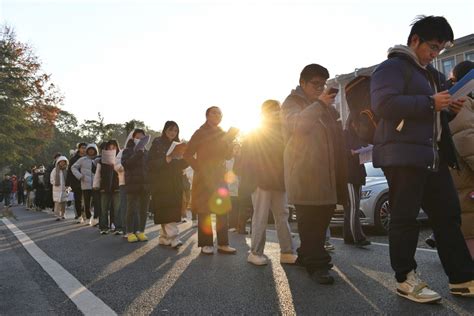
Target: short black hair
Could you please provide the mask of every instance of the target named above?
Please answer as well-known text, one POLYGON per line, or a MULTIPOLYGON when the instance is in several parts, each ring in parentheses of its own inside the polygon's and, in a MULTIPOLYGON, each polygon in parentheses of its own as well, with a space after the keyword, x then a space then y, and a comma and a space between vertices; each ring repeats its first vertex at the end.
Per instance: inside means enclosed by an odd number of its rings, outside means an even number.
POLYGON ((77 144, 77 149, 79 149, 84 146, 85 147, 87 147, 87 144, 83 142, 81 142, 77 144))
POLYGON ((132 136, 134 139, 136 135, 137 134, 141 133, 141 134, 145 135, 145 131, 142 129, 138 129, 138 128, 134 130, 132 136))
POLYGON ((312 78, 316 77, 320 77, 325 79, 329 79, 329 74, 328 70, 324 67, 318 64, 310 64, 306 66, 305 66, 301 72, 300 77, 300 81, 309 82, 312 78))
POLYGON ((206 117, 207 117, 212 109, 218 109, 220 108, 216 106, 212 106, 206 109, 206 117))
POLYGON ((456 79, 458 81, 462 79, 467 73, 473 69, 474 69, 474 62, 467 60, 462 62, 461 62, 454 67, 453 71, 453 75, 456 79))
POLYGON ((413 35, 417 34, 420 38, 420 41, 425 41, 436 40, 440 42, 447 42, 445 41, 453 42, 454 38, 453 30, 448 22, 445 17, 439 16, 427 16, 421 15, 417 16, 411 25, 412 27, 407 41, 407 45, 410 45, 413 35))

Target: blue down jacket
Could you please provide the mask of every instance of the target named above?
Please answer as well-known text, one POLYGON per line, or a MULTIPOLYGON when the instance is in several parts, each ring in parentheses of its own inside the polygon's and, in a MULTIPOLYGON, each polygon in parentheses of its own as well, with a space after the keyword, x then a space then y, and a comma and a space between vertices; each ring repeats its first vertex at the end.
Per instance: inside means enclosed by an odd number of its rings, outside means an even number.
POLYGON ((386 61, 379 65, 372 75, 371 86, 371 97, 372 109, 379 119, 379 121, 374 138, 373 161, 375 167, 408 166, 425 168, 431 170, 436 170, 439 164, 440 156, 452 167, 457 165, 453 143, 448 123, 455 115, 447 111, 440 111, 440 121, 442 133, 438 142, 437 137, 439 130, 434 105, 430 98, 437 91, 445 90, 445 77, 430 66, 423 68, 408 54, 399 51, 396 53, 391 53, 386 61))

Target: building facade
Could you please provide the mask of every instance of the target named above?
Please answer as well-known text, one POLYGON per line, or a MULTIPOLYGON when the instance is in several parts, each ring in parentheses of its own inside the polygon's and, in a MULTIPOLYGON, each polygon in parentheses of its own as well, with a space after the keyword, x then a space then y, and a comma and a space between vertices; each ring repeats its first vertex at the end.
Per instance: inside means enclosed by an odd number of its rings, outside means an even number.
MULTIPOLYGON (((444 74, 448 79, 455 65, 465 60, 474 61, 474 33, 454 40, 454 46, 446 50, 433 61, 433 65, 436 69, 444 74)), ((328 81, 328 86, 340 88, 336 98, 335 106, 339 111, 344 124, 349 114, 349 112, 345 96, 345 86, 356 77, 362 75, 370 76, 373 71, 379 64, 365 68, 356 68, 353 72, 341 75, 337 75, 328 81)))

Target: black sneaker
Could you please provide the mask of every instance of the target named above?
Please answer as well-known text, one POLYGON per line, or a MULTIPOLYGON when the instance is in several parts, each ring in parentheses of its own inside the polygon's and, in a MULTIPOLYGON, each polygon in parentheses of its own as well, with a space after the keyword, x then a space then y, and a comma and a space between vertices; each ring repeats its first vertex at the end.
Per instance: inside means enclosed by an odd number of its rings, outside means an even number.
POLYGON ((425 238, 425 242, 430 248, 435 249, 436 247, 436 242, 435 240, 431 238, 427 238, 426 240, 425 238))
POLYGON ((334 283, 334 279, 330 274, 328 270, 318 270, 313 273, 310 276, 311 279, 320 284, 327 285, 333 284, 334 283))
POLYGON ((362 241, 358 241, 353 244, 357 247, 363 247, 371 245, 371 242, 367 240, 360 240, 362 241))

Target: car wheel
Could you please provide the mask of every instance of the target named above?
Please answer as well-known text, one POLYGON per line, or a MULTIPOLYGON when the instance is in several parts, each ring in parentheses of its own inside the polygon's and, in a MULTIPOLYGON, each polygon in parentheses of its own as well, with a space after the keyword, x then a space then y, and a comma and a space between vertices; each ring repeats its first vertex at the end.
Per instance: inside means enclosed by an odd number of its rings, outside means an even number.
POLYGON ((387 234, 389 229, 390 217, 390 208, 388 200, 388 194, 385 194, 378 200, 374 211, 374 216, 375 226, 378 233, 387 234))

